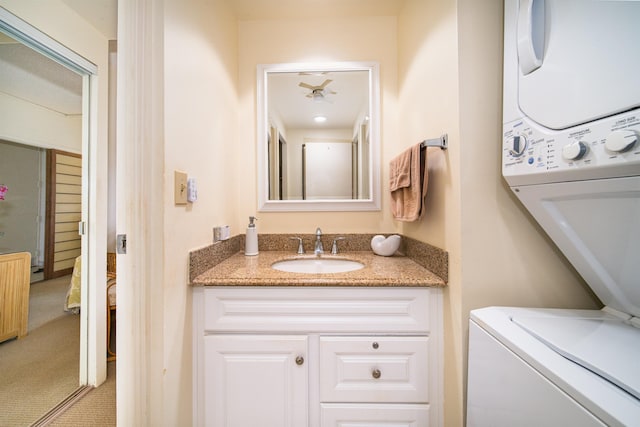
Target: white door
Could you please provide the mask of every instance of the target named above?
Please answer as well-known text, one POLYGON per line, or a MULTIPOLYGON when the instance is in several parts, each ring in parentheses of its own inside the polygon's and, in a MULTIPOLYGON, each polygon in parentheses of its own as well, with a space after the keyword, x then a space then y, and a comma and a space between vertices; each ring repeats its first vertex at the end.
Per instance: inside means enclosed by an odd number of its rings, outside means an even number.
POLYGON ((204 400, 206 425, 218 427, 246 427, 250 426, 271 427, 303 427, 308 425, 308 385, 307 336, 231 335, 211 335, 204 338, 205 356, 204 400))
POLYGON ((303 157, 304 167, 303 193, 306 200, 331 199, 352 199, 352 148, 351 143, 314 143, 305 143, 305 153, 303 157))

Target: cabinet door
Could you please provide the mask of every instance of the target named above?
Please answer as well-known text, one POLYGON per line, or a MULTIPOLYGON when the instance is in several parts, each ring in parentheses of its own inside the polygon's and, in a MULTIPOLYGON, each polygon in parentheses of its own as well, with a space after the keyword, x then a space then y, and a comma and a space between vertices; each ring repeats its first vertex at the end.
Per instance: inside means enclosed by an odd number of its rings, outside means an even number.
POLYGON ((429 427, 429 405, 423 404, 419 405, 403 404, 355 404, 321 404, 321 427, 429 427))
POLYGON ((205 356, 204 400, 206 425, 220 427, 246 427, 250 426, 273 427, 299 427, 308 425, 308 387, 307 336, 231 335, 209 335, 204 338, 205 356))

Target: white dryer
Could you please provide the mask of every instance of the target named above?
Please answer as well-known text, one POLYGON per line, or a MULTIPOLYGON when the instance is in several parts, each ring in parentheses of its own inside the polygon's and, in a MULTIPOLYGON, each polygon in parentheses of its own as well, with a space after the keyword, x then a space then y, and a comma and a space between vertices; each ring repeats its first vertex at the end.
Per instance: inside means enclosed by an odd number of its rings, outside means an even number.
POLYGON ((640 426, 640 77, 640 25, 640 1, 582 0, 505 0, 503 135, 503 176, 515 194, 606 306, 600 311, 492 307, 471 311, 467 405, 467 426, 640 426))

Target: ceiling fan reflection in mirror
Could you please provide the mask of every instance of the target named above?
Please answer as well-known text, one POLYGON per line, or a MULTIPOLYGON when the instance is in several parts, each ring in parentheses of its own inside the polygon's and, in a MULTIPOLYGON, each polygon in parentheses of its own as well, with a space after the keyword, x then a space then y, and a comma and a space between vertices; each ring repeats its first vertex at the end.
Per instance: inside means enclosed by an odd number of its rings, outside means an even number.
POLYGON ((300 82, 298 86, 311 90, 305 97, 310 98, 315 102, 330 102, 326 96, 329 95, 334 95, 338 93, 327 88, 327 87, 332 81, 331 79, 327 79, 320 85, 315 86, 304 82, 300 82))

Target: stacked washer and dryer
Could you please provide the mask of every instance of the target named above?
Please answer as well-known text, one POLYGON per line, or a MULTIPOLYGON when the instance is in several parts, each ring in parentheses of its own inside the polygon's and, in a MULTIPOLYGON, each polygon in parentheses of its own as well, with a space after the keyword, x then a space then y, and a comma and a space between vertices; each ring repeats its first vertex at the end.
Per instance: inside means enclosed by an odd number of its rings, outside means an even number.
POLYGON ((541 309, 506 307, 489 307, 470 312, 467 426, 640 426, 640 0, 505 0, 504 27, 503 175, 511 189, 605 305, 602 310, 541 309))

